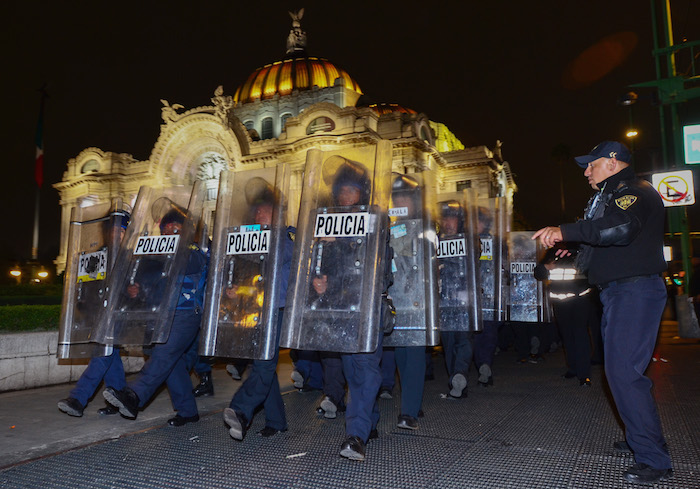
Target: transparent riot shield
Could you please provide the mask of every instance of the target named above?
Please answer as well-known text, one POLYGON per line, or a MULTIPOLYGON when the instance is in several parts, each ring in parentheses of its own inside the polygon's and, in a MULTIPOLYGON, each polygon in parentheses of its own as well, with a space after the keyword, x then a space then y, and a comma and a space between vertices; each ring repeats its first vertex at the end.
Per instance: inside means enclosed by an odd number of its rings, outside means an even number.
POLYGON ((391 144, 381 140, 377 145, 329 152, 310 150, 307 155, 295 250, 282 329, 281 346, 299 349, 354 353, 375 351, 383 330, 381 322, 381 294, 386 283, 385 273, 389 268, 384 258, 388 242, 388 207, 390 192, 391 144))
POLYGON ((545 284, 534 277, 534 269, 544 251, 537 241, 531 239, 533 232, 528 231, 524 232, 509 232, 509 260, 510 294, 508 308, 508 320, 524 322, 551 322, 551 312, 548 295, 545 290, 545 284))
POLYGON ((437 241, 433 212, 435 207, 435 188, 434 174, 429 171, 407 175, 392 173, 392 199, 389 211, 390 225, 390 244, 394 252, 392 268, 394 273, 393 282, 389 292, 396 310, 396 324, 392 332, 383 338, 383 346, 433 346, 439 343, 436 245, 437 241))
POLYGON ((437 253, 439 272, 439 289, 440 329, 444 331, 479 331, 483 328, 480 277, 477 271, 480 255, 476 232, 477 211, 474 191, 470 189, 451 194, 441 194, 438 205, 439 225, 439 241, 437 253))
POLYGON ((63 299, 60 321, 57 355, 60 359, 73 358, 86 358, 109 355, 112 351, 112 346, 96 343, 95 333, 98 328, 98 318, 106 293, 105 286, 106 280, 111 273, 119 244, 129 219, 120 198, 113 201, 88 207, 76 207, 72 209, 68 243, 63 299))
POLYGON ((280 303, 280 286, 285 277, 280 277, 285 241, 290 243, 284 221, 286 214, 289 179, 288 165, 282 164, 270 168, 233 172, 221 172, 205 306, 205 311, 200 342, 200 354, 206 356, 260 359, 272 359, 280 343, 277 333, 278 310, 285 305, 280 303))
POLYGON ((97 341, 107 344, 130 345, 146 345, 166 342, 170 332, 170 328, 180 296, 185 270, 200 221, 204 196, 204 186, 198 181, 193 188, 181 186, 159 189, 142 186, 137 198, 132 217, 117 258, 117 266, 107 284, 107 297, 104 303, 103 315, 97 341))
POLYGON ((485 321, 504 321, 506 310, 504 279, 504 258, 506 254, 505 249, 507 245, 506 220, 505 198, 482 198, 478 199, 477 220, 477 232, 480 246, 479 271, 482 294, 482 316, 485 321))

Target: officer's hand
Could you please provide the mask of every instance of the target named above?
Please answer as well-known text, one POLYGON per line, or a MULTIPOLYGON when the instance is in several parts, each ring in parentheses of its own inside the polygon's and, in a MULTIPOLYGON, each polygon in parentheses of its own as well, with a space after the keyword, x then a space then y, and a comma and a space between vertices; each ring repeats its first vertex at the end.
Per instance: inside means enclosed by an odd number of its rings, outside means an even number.
POLYGON ((555 256, 559 258, 563 258, 566 257, 571 256, 572 253, 567 249, 559 249, 555 252, 555 256))
POLYGON ((328 284, 328 280, 327 275, 323 275, 312 278, 312 285, 316 293, 320 295, 324 294, 327 290, 328 284))
POLYGON ((127 294, 129 298, 133 299, 137 297, 140 291, 140 286, 137 282, 136 284, 128 285, 127 288, 127 294))
POLYGON ((546 247, 549 248, 553 247, 557 242, 563 241, 561 230, 559 227, 553 227, 549 226, 551 227, 546 227, 539 230, 530 238, 534 240, 539 238, 541 244, 546 247))

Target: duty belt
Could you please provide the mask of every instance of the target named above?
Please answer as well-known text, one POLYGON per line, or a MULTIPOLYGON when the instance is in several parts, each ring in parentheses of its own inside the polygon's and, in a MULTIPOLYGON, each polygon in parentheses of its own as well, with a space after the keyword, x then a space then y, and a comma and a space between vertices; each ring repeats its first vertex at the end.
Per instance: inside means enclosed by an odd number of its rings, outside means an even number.
POLYGON ((655 274, 641 275, 637 276, 629 277, 616 280, 601 284, 596 285, 599 291, 601 291, 611 286, 629 283, 633 283, 643 279, 654 278, 658 278, 662 276, 659 272, 655 274))

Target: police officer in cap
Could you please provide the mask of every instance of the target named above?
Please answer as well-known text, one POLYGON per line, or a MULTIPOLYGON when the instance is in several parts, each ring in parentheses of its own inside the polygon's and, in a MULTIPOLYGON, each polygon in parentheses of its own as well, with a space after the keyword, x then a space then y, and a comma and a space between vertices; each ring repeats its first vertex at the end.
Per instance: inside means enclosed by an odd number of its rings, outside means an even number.
POLYGON ((663 252, 664 209, 660 196, 648 182, 637 178, 630 164, 631 154, 622 143, 606 140, 593 148, 589 154, 575 158, 592 188, 597 191, 585 211, 584 221, 540 229, 532 236, 549 248, 562 241, 583 243, 578 257, 576 266, 587 273, 589 282, 599 288, 603 311, 601 327, 604 342, 605 372, 617 408, 626 430, 626 442, 616 442, 614 448, 619 451, 632 451, 637 462, 623 474, 628 482, 650 483, 666 479, 672 475, 672 465, 651 391, 652 382, 644 373, 651 360, 667 295, 661 274, 666 268, 663 252))

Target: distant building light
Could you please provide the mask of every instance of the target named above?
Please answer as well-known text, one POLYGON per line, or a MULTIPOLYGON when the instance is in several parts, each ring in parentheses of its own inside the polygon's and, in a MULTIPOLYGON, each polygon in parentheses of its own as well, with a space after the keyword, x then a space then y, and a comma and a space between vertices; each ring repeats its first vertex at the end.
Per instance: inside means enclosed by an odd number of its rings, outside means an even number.
POLYGON ((17 277, 21 276, 22 272, 19 270, 11 270, 10 273, 13 277, 17 277))
POLYGON ((48 272, 44 271, 40 272, 39 271, 38 275, 40 278, 44 278, 48 277, 48 272))
POLYGON ((626 137, 629 138, 633 138, 637 136, 638 134, 639 133, 635 130, 630 130, 626 133, 626 137))
POLYGON ((665 261, 669 262, 672 261, 672 247, 670 246, 664 246, 663 248, 663 252, 665 260, 665 261))

